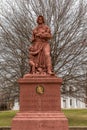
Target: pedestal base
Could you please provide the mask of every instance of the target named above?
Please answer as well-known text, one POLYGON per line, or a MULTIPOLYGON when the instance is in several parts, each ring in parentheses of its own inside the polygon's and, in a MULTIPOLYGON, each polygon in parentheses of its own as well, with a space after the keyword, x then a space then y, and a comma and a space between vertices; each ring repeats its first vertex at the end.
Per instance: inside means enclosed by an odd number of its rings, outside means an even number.
POLYGON ((64 115, 61 111, 61 103, 60 88, 62 81, 62 79, 55 76, 33 76, 31 75, 27 77, 19 80, 20 88, 20 111, 13 120, 12 123, 12 130, 68 130, 68 122, 64 115))
POLYGON ((63 113, 61 112, 55 112, 51 113, 53 112, 39 113, 41 112, 37 113, 30 113, 26 112, 24 113, 18 113, 16 117, 13 119, 13 123, 12 130, 68 130, 68 122, 63 113))

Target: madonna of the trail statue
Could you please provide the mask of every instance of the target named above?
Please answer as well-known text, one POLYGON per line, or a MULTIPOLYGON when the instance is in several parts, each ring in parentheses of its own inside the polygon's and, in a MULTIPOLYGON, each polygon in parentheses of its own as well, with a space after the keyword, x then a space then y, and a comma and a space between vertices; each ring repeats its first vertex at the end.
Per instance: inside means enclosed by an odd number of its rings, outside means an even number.
POLYGON ((51 32, 48 26, 46 25, 45 24, 44 17, 40 15, 41 16, 38 16, 37 20, 37 24, 38 24, 36 28, 33 31, 32 38, 31 42, 32 40, 32 44, 29 48, 29 63, 31 67, 30 73, 33 74, 47 74, 51 75, 53 74, 52 70, 52 66, 50 52, 50 46, 48 41, 52 38, 51 32))
POLYGON ((48 26, 46 25, 45 24, 43 16, 39 16, 37 19, 38 26, 33 30, 32 40, 32 44, 29 48, 29 63, 31 67, 30 73, 26 74, 23 78, 21 78, 18 80, 20 93, 20 98, 19 96, 20 104, 20 109, 19 111, 13 119, 12 122, 12 129, 10 130, 69 130, 68 127, 68 121, 63 113, 62 114, 61 107, 61 95, 60 88, 62 83, 62 79, 58 77, 52 72, 52 68, 50 52, 50 46, 48 41, 52 38, 51 32, 48 26))

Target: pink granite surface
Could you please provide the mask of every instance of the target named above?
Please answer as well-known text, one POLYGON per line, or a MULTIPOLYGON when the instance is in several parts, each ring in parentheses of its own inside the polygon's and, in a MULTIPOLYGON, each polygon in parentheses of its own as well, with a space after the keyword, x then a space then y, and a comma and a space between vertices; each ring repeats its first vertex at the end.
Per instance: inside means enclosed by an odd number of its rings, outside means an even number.
POLYGON ((60 97, 61 97, 60 93, 60 89, 62 81, 62 79, 55 76, 47 76, 37 77, 39 76, 29 77, 29 76, 22 79, 19 79, 20 95, 20 110, 18 114, 13 118, 12 125, 12 130, 68 130, 68 121, 63 113, 62 114, 61 107, 61 101, 60 97), (37 91, 37 87, 40 86, 44 89, 43 93, 38 93, 37 91))

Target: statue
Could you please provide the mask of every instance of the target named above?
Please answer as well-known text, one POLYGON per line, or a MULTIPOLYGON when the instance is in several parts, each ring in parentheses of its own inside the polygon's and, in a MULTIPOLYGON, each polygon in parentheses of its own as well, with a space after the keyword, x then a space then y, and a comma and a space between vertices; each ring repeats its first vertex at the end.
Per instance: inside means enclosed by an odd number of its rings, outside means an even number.
POLYGON ((50 46, 48 41, 52 38, 51 32, 48 26, 46 24, 45 26, 44 17, 40 15, 39 17, 38 15, 37 21, 38 25, 33 31, 32 38, 31 43, 32 41, 32 45, 29 48, 29 63, 31 67, 30 73, 33 74, 47 74, 51 75, 53 74, 52 70, 52 66, 50 52, 50 46))

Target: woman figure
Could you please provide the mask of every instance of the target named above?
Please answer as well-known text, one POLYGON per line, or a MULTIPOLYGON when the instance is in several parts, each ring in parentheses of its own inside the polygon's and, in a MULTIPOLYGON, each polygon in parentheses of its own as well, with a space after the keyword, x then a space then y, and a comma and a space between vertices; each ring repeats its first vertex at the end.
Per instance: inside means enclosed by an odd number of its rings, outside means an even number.
POLYGON ((29 49, 30 57, 29 63, 31 67, 31 73, 40 73, 43 74, 41 73, 51 74, 49 75, 53 74, 52 69, 51 59, 50 52, 50 46, 48 42, 48 40, 52 38, 51 32, 48 26, 46 25, 45 24, 43 16, 40 15, 37 19, 38 26, 33 30, 32 41, 33 44, 32 45, 29 49))

